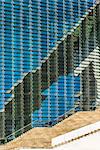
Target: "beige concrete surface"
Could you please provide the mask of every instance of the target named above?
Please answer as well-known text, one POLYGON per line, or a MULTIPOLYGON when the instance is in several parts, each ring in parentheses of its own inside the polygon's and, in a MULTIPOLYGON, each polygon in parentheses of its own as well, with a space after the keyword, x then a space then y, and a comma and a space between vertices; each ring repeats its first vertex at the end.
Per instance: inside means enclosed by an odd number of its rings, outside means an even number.
POLYGON ((95 111, 83 112, 78 112, 74 114, 68 118, 67 118, 61 122, 54 126, 50 128, 49 127, 41 128, 34 128, 25 133, 19 137, 8 143, 4 145, 0 146, 0 150, 14 150, 16 148, 23 147, 38 148, 42 148, 47 147, 47 148, 51 147, 51 139, 59 135, 61 135, 71 131, 82 127, 96 122, 99 121, 100 121, 100 111, 99 109, 95 111))

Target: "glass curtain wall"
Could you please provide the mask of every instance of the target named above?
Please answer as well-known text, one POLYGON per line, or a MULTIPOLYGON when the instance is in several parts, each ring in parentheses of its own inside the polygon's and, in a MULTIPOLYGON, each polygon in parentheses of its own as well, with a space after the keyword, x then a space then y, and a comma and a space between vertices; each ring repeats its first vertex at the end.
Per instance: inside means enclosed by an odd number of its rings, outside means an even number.
POLYGON ((0 52, 1 83, 0 98, 0 104, 1 130, 3 128, 1 137, 9 140, 19 135, 33 127, 42 126, 51 126, 77 111, 84 110, 91 110, 95 109, 97 103, 99 103, 100 96, 99 91, 99 49, 100 45, 99 30, 99 19, 100 21, 99 3, 97 7, 93 0, 24 0, 0 0, 0 16, 1 21, 0 26, 1 33, 0 39, 1 43, 0 52))

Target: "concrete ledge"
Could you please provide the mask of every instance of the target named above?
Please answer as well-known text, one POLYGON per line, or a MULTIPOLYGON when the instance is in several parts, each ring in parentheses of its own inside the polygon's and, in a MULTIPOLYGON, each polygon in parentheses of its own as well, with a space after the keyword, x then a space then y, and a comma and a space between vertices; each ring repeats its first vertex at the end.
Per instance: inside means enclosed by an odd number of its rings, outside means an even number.
POLYGON ((93 124, 89 125, 88 125, 79 129, 75 130, 65 134, 52 139, 52 146, 54 146, 65 143, 66 142, 70 142, 74 140, 89 134, 98 130, 100 130, 100 121, 93 124))

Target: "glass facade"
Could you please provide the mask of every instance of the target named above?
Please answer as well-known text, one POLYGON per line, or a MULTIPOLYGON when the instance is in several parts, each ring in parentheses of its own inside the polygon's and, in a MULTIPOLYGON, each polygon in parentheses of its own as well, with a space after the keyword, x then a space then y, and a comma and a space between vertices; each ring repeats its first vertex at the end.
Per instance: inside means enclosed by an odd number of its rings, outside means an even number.
POLYGON ((99 54, 100 42, 100 4, 96 4, 95 0, 15 0, 0 0, 0 35, 1 33, 0 40, 1 44, 0 49, 0 112, 1 123, 0 124, 0 128, 3 129, 0 136, 5 139, 14 138, 32 127, 43 126, 52 126, 61 120, 77 111, 86 110, 94 110, 100 101, 99 84, 100 86, 99 75, 99 63, 100 58, 99 54))

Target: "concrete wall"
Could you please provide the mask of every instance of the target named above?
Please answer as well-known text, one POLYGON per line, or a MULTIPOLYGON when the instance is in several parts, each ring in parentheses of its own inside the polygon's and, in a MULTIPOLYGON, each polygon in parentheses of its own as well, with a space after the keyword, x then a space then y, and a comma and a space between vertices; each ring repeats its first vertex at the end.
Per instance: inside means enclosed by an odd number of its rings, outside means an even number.
MULTIPOLYGON (((99 144, 100 146, 100 121, 93 124, 89 125, 88 125, 79 129, 75 130, 65 134, 52 139, 52 144, 53 148, 49 149, 48 150, 64 150, 68 149, 69 150, 73 150, 77 149, 78 150, 98 150, 99 144)), ((18 150, 35 150, 33 149, 25 148, 21 148, 18 150)), ((48 149, 34 149, 36 150, 46 150, 48 149)))
POLYGON ((92 134, 80 139, 75 141, 68 144, 65 144, 52 149, 34 149, 22 148, 19 150, 77 150, 75 149, 80 150, 99 150, 100 144, 100 132, 99 132, 92 134))

